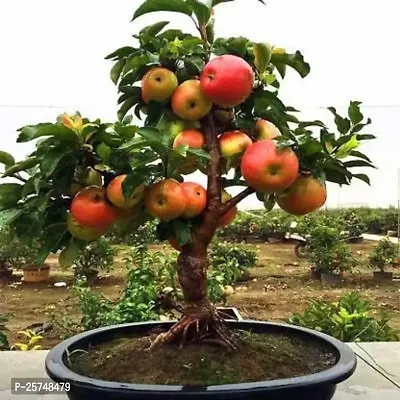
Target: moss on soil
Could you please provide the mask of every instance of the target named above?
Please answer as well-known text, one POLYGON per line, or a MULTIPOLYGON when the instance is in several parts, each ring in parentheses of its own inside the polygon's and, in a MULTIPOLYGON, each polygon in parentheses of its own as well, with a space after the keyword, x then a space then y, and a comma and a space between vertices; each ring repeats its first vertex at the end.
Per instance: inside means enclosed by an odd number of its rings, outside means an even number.
POLYGON ((79 352, 71 357, 71 368, 77 373, 94 378, 105 380, 129 383, 183 385, 215 385, 261 381, 279 379, 300 376, 315 373, 332 367, 336 362, 336 357, 331 348, 324 347, 321 343, 314 341, 307 341, 302 338, 275 334, 258 334, 241 331, 235 333, 238 351, 229 352, 219 347, 207 345, 186 345, 181 349, 174 344, 153 352, 148 351, 150 342, 155 337, 122 337, 93 347, 86 353, 79 352))

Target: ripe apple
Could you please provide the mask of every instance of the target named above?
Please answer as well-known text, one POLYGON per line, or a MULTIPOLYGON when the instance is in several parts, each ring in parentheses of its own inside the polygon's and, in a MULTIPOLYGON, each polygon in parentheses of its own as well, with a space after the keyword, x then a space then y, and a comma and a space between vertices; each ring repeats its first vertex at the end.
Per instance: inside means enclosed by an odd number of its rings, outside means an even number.
POLYGON ((142 79, 142 97, 143 101, 147 104, 151 101, 158 101, 158 102, 166 100, 170 98, 178 86, 178 80, 173 72, 165 68, 156 67, 151 69, 146 73, 142 79))
POLYGON ((206 206, 207 202, 207 191, 199 184, 191 182, 185 182, 181 184, 182 188, 186 197, 186 206, 182 214, 183 217, 188 218, 192 218, 202 213, 206 206))
POLYGON ((85 241, 92 241, 97 239, 107 232, 109 228, 109 226, 102 227, 98 228, 88 227, 80 224, 70 213, 67 218, 67 228, 71 235, 76 238, 85 241))
POLYGON ((105 189, 100 187, 92 186, 83 189, 74 198, 71 205, 71 214, 78 223, 91 228, 99 228, 111 225, 115 220, 117 216, 116 210, 112 205, 108 203, 105 189))
POLYGON ((212 103, 206 98, 200 87, 200 81, 196 80, 188 80, 179 85, 173 94, 171 102, 172 109, 175 114, 182 119, 192 121, 198 120, 206 116, 210 111, 212 107, 212 103))
POLYGON ((281 135, 281 133, 277 127, 272 123, 266 120, 259 118, 261 119, 258 119, 255 125, 255 131, 256 139, 259 140, 274 139, 279 136, 281 135))
POLYGON ((140 202, 143 196, 144 192, 144 185, 141 185, 135 188, 129 198, 126 198, 123 193, 122 184, 125 179, 127 175, 126 174, 118 176, 111 181, 107 187, 107 196, 108 200, 116 206, 123 209, 130 209, 140 202))
MULTIPOLYGON (((173 143, 173 149, 183 145, 187 145, 191 148, 201 148, 205 145, 205 140, 204 135, 200 132, 196 130, 192 129, 188 129, 179 133, 176 137, 173 143)), ((196 157, 193 155, 187 154, 185 159, 179 166, 178 171, 183 174, 190 174, 196 171, 198 168, 196 157)))
POLYGON ((102 185, 102 176, 96 171, 93 168, 89 167, 88 167, 85 172, 84 181, 85 186, 97 186, 101 187, 102 185))
POLYGON ((246 61, 239 57, 232 55, 223 55, 215 58, 206 64, 201 74, 200 78, 202 91, 211 102, 218 105, 226 108, 230 107, 234 107, 242 103, 248 98, 252 91, 254 83, 254 74, 252 68, 246 61))
POLYGON ((272 140, 262 140, 251 145, 247 149, 242 158, 241 165, 241 171, 243 176, 247 183, 257 191, 266 192, 278 192, 283 190, 292 185, 297 178, 299 170, 299 162, 297 157, 291 148, 278 149, 276 143, 272 140))
POLYGON ((154 184, 145 191, 144 203, 149 213, 160 220, 169 221, 178 217, 181 216, 185 209, 186 205, 186 198, 180 183, 173 179, 166 179, 154 184))
POLYGON ((219 139, 220 148, 222 156, 228 158, 234 156, 243 154, 248 147, 252 145, 252 141, 248 135, 243 132, 239 131, 232 131, 230 132, 226 132, 221 135, 219 139))
POLYGON ((327 199, 327 194, 326 187, 317 179, 312 176, 299 176, 295 182, 289 187, 278 195, 277 202, 280 207, 285 211, 291 214, 300 216, 301 215, 305 215, 322 207, 325 203, 327 199))
MULTIPOLYGON (((231 223, 235 219, 237 212, 237 206, 235 206, 232 208, 221 217, 220 218, 218 225, 219 227, 223 227, 231 223)), ((232 197, 227 191, 223 190, 222 193, 221 199, 222 203, 224 203, 231 199, 232 197)))

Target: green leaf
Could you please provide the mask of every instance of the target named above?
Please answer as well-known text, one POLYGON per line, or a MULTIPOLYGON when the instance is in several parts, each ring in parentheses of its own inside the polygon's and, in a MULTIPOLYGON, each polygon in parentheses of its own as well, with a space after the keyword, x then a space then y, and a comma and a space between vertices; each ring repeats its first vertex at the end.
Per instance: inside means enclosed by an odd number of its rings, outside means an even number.
POLYGON ((363 103, 356 101, 351 101, 350 104, 348 111, 348 114, 351 121, 353 125, 356 125, 362 121, 364 117, 360 110, 360 108, 359 106, 363 103))
POLYGON ((36 125, 26 126, 19 129, 20 134, 16 142, 27 142, 40 137, 47 136, 53 136, 58 139, 63 140, 69 140, 76 141, 77 137, 75 133, 70 129, 64 126, 50 123, 41 123, 36 125))
POLYGON ((193 10, 191 6, 184 0, 145 0, 139 8, 135 12, 132 21, 141 16, 149 13, 161 11, 165 11, 176 12, 185 14, 189 16, 191 15, 193 10))
POLYGON ((59 222, 61 223, 56 223, 48 226, 45 231, 44 238, 44 242, 39 252, 36 260, 39 265, 43 264, 50 253, 58 250, 65 239, 70 235, 67 229, 67 226, 65 222, 59 222))
POLYGON ((63 249, 59 255, 58 260, 59 264, 62 269, 66 269, 72 266, 79 253, 81 246, 81 245, 76 239, 72 238, 71 238, 67 246, 63 249))
POLYGON ((1 211, 0 212, 0 229, 6 226, 11 224, 14 221, 21 215, 23 214, 24 210, 14 208, 16 209, 9 209, 1 211))
POLYGON ((174 152, 182 156, 182 157, 186 157, 187 156, 187 152, 189 148, 190 147, 186 144, 177 147, 173 149, 174 152))
POLYGON ((166 150, 169 146, 169 139, 168 135, 165 135, 156 128, 152 127, 143 127, 138 130, 138 134, 150 142, 157 143, 161 144, 166 150))
POLYGON ((326 127, 324 123, 322 121, 316 120, 314 121, 304 121, 300 122, 298 127, 302 129, 308 127, 313 126, 322 127, 320 128, 324 128, 326 127))
POLYGON ((204 26, 209 22, 211 15, 211 11, 209 7, 205 4, 198 0, 188 0, 188 3, 190 3, 193 9, 193 11, 196 16, 199 23, 199 24, 204 26))
POLYGON ((266 212, 270 212, 275 207, 276 203, 276 199, 275 194, 269 194, 263 193, 263 204, 266 211, 266 212))
POLYGON ((339 115, 334 107, 328 107, 328 109, 335 117, 335 123, 337 127, 338 130, 342 135, 347 133, 350 130, 351 124, 350 120, 346 118, 344 118, 339 115))
POLYGON ((371 185, 370 178, 365 174, 353 174, 352 177, 361 180, 369 185, 371 185))
POLYGON ((264 43, 254 43, 253 47, 253 51, 255 58, 255 59, 254 63, 257 69, 260 74, 264 73, 271 59, 272 53, 272 48, 270 44, 264 43))
POLYGON ((54 148, 49 151, 45 154, 41 160, 40 165, 41 171, 46 177, 50 177, 53 173, 61 161, 69 153, 66 153, 65 149, 61 148, 54 148))
POLYGON ((200 75, 204 67, 205 63, 203 59, 201 57, 197 56, 194 56, 190 57, 186 57, 184 61, 184 63, 185 67, 190 75, 200 75))
POLYGON ((130 109, 140 101, 141 100, 136 97, 129 97, 128 99, 124 101, 117 113, 118 119, 120 121, 122 121, 130 109))
POLYGON ((112 81, 115 85, 117 84, 122 72, 126 62, 125 59, 121 59, 114 64, 110 72, 110 77, 112 81))
POLYGON ((135 189, 139 186, 147 182, 149 177, 148 178, 149 173, 146 170, 146 168, 137 168, 137 169, 129 173, 122 183, 122 187, 123 193, 126 198, 130 198, 130 197, 135 189))
POLYGON ((189 220, 182 218, 177 218, 172 221, 172 226, 175 238, 176 238, 180 246, 184 246, 189 243, 191 242, 191 224, 189 220))
POLYGON ((310 73, 310 65, 305 61, 303 55, 299 50, 294 54, 289 54, 285 53, 283 54, 273 53, 271 57, 271 63, 275 65, 283 79, 285 75, 285 70, 281 65, 287 65, 294 69, 294 70, 298 72, 301 77, 304 78, 310 73))
POLYGON ((243 37, 236 37, 234 38, 230 38, 228 42, 227 48, 230 54, 233 54, 243 58, 246 54, 249 41, 247 38, 243 37))
POLYGON ((363 135, 357 134, 356 136, 359 141, 370 140, 376 139, 376 136, 375 136, 371 134, 361 134, 363 135))
POLYGON ((29 157, 27 158, 23 161, 17 163, 6 169, 5 174, 4 172, 3 177, 7 177, 19 172, 28 170, 38 164, 38 162, 37 158, 33 156, 34 157, 29 157))
POLYGON ((275 62, 274 61, 274 65, 277 69, 279 73, 283 80, 285 78, 286 74, 287 67, 286 64, 275 62))
POLYGON ((344 165, 346 168, 359 167, 369 167, 376 168, 374 165, 366 161, 362 160, 353 160, 345 162, 344 161, 344 165))
POLYGON ((354 156, 355 157, 360 158, 371 163, 372 163, 371 159, 363 153, 354 150, 350 152, 350 156, 354 156))
POLYGON ((354 128, 351 129, 351 133, 356 133, 360 131, 366 126, 371 124, 372 122, 372 121, 369 117, 366 123, 360 123, 352 127, 354 128))
POLYGON ((16 206, 19 200, 21 199, 23 186, 19 184, 15 183, 7 183, 3 184, 0 184, 0 209, 5 210, 3 209, 8 209, 16 206))
POLYGON ((338 148, 335 152, 335 154, 336 158, 341 159, 346 157, 350 155, 350 153, 360 145, 359 141, 357 139, 356 135, 353 135, 350 140, 349 140, 338 148))
POLYGON ((13 156, 10 154, 4 151, 0 151, 0 163, 6 165, 4 166, 9 167, 15 164, 15 160, 13 156))
POLYGON ((204 149, 193 148, 189 148, 188 150, 187 148, 187 153, 192 154, 199 158, 206 159, 204 160, 209 160, 211 157, 209 153, 204 149))
POLYGON ((144 36, 155 37, 158 33, 162 31, 162 29, 170 23, 169 21, 161 21, 149 26, 148 26, 144 28, 139 32, 139 36, 144 36))
POLYGON ((116 50, 105 57, 105 59, 119 59, 127 57, 138 50, 139 49, 134 48, 130 46, 125 46, 116 50))

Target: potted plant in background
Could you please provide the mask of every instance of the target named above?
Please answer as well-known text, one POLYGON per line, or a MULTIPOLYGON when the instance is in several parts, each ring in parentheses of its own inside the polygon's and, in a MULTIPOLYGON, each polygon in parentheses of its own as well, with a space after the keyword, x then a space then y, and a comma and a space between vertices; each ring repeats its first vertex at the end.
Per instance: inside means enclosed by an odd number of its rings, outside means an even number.
POLYGON ((332 221, 329 226, 326 219, 324 224, 319 224, 309 229, 309 237, 306 246, 306 256, 312 264, 311 270, 312 276, 316 279, 321 279, 323 283, 330 284, 339 284, 344 271, 349 271, 354 268, 357 264, 349 249, 349 247, 346 243, 340 228, 338 224, 332 221))
POLYGON ((22 255, 23 247, 21 241, 9 227, 3 227, 0 231, 0 281, 7 281, 10 279, 14 269, 20 268, 24 263, 24 259, 22 255))
POLYGON ((367 230, 366 224, 362 220, 357 214, 354 210, 348 210, 343 216, 343 221, 346 228, 346 232, 348 235, 350 243, 361 243, 363 240, 363 235, 367 230))
POLYGON ((217 229, 230 223, 235 218, 238 202, 255 193, 268 211, 277 203, 286 213, 304 215, 321 207, 326 201, 326 181, 349 185, 354 177, 368 183, 368 175, 352 172, 351 167, 372 166, 364 154, 354 151, 362 141, 375 138, 359 133, 371 120, 364 121, 359 102, 351 102, 346 116, 341 116, 331 107, 337 129, 333 130, 320 121, 299 121, 294 108, 284 104, 279 97, 279 88, 288 68, 293 68, 304 78, 311 70, 301 54, 243 38, 214 38, 214 7, 230 7, 225 1, 213 0, 207 4, 194 0, 145 0, 135 12, 133 19, 158 11, 172 11, 191 17, 199 34, 195 36, 167 27, 168 21, 159 21, 138 31, 132 46, 124 46, 107 56, 114 61, 110 76, 120 91, 118 122, 108 123, 65 114, 55 123, 44 123, 20 128, 18 142, 27 142, 40 137, 49 137, 38 143, 35 152, 26 159, 7 168, 4 176, 18 178, 22 171, 32 171, 34 184, 20 180, 16 201, 1 212, 2 223, 18 227, 21 235, 29 236, 31 232, 42 232, 43 243, 38 258, 39 265, 50 252, 61 250, 59 261, 64 266, 73 265, 81 247, 105 234, 115 224, 124 225, 124 231, 134 231, 148 220, 156 219, 159 240, 166 240, 179 251, 177 272, 185 304, 182 318, 175 322, 148 322, 105 327, 70 338, 53 349, 47 357, 46 370, 54 380, 71 383, 70 398, 120 399, 125 398, 249 398, 289 399, 308 398, 331 399, 337 383, 351 375, 355 368, 355 358, 350 348, 334 339, 320 333, 289 325, 247 321, 226 322, 207 296, 208 249, 217 229), (102 177, 94 186, 80 181, 79 176, 90 167, 102 177), (184 176, 197 170, 207 174, 207 189, 184 176), (132 125, 131 108, 140 122, 141 127, 132 125), (228 194, 231 187, 243 187, 237 195, 228 194), (76 190, 76 180, 83 185, 76 190))
POLYGON ((40 252, 42 244, 39 239, 35 238, 22 244, 21 254, 24 260, 24 264, 22 266, 23 275, 23 279, 24 283, 36 283, 45 282, 49 280, 50 270, 50 265, 44 262, 37 262, 40 252))
POLYGON ((94 283, 97 279, 100 271, 110 272, 113 267, 113 263, 115 251, 107 238, 101 238, 88 244, 82 248, 77 257, 74 264, 74 274, 77 279, 85 278, 89 285, 94 283))
POLYGON ((369 257, 369 265, 375 269, 379 269, 379 271, 374 271, 373 274, 376 281, 393 281, 393 272, 384 271, 386 268, 393 265, 398 256, 398 247, 394 242, 393 244, 388 236, 378 242, 377 246, 373 250, 369 257))

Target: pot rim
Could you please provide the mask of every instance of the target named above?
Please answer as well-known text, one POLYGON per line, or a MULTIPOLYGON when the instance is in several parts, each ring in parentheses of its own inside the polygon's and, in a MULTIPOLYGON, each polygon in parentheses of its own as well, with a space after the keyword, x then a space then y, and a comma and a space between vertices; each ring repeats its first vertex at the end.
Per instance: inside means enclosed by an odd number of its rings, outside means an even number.
POLYGON ((50 269, 50 265, 48 264, 36 265, 38 264, 26 264, 22 266, 22 270, 32 271, 35 270, 45 270, 50 269))
POLYGON ((76 386, 105 390, 130 392, 155 392, 159 395, 163 393, 186 392, 197 395, 237 393, 249 391, 261 391, 281 389, 290 389, 308 386, 315 386, 327 384, 336 384, 343 381, 352 375, 356 368, 357 361, 354 353, 349 346, 342 342, 325 334, 309 329, 284 323, 245 320, 241 321, 226 321, 231 328, 240 329, 262 328, 268 326, 283 331, 296 331, 300 334, 316 338, 334 348, 337 353, 338 361, 332 368, 313 374, 290 378, 246 383, 229 384, 208 386, 204 385, 191 386, 177 385, 160 385, 125 383, 96 379, 84 376, 74 372, 65 365, 63 358, 69 348, 73 345, 86 340, 91 336, 100 336, 105 332, 120 331, 137 326, 148 326, 149 330, 162 326, 167 328, 173 325, 176 321, 157 321, 121 324, 98 328, 74 336, 56 345, 48 354, 45 361, 46 373, 55 381, 69 382, 76 386))

